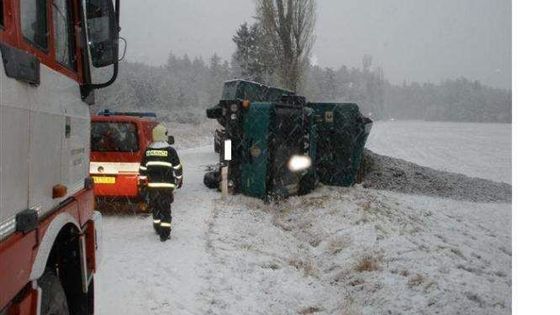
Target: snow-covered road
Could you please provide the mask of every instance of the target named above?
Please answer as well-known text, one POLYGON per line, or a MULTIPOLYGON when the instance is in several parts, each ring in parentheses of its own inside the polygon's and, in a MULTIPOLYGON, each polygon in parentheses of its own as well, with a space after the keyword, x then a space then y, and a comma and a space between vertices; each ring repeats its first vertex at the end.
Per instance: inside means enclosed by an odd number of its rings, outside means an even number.
POLYGON ((207 189, 202 182, 205 166, 216 159, 210 146, 180 152, 185 171, 185 183, 183 189, 176 191, 173 207, 173 222, 172 239, 164 243, 160 242, 151 225, 151 218, 131 215, 115 216, 104 216, 104 260, 96 279, 96 292, 97 314, 202 314, 202 304, 196 302, 201 299, 196 295, 205 289, 206 266, 209 260, 206 241, 212 213, 213 200, 221 195, 207 189))

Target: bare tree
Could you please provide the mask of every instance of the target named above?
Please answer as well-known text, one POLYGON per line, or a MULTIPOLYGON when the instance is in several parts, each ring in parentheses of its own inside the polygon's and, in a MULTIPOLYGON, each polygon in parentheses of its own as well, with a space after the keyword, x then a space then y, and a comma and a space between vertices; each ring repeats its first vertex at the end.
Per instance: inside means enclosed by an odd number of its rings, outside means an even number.
POLYGON ((262 26, 265 34, 274 46, 275 57, 278 62, 278 73, 281 83, 285 87, 297 91, 299 84, 303 77, 304 70, 308 61, 308 57, 315 40, 314 32, 316 16, 316 7, 315 0, 256 0, 257 4, 257 19, 262 26))

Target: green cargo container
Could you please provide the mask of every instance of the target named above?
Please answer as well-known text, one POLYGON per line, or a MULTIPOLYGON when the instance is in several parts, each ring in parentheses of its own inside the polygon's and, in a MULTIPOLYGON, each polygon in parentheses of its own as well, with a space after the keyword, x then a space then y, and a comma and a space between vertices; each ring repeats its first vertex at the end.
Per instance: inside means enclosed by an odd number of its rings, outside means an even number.
POLYGON ((356 178, 361 161, 363 150, 372 125, 372 121, 361 114, 357 105, 352 103, 308 103, 306 106, 312 109, 314 114, 316 127, 317 139, 317 153, 315 167, 320 181, 326 185, 343 186, 351 186, 356 182, 356 178))
POLYGON ((259 83, 243 80, 233 80, 225 82, 222 96, 222 100, 237 100, 235 99, 248 100, 254 102, 272 102, 280 100, 282 96, 289 96, 294 95, 294 93, 284 89, 273 87, 269 87, 259 83))
POLYGON ((284 96, 293 96, 296 94, 295 93, 288 90, 283 89, 274 87, 269 87, 266 94, 266 101, 273 102, 279 101, 284 96))

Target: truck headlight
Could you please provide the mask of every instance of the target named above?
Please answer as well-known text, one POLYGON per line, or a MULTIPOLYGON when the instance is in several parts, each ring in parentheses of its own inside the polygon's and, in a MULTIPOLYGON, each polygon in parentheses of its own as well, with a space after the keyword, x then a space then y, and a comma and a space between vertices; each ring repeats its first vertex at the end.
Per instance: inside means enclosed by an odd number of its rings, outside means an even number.
POLYGON ((305 170, 311 167, 312 162, 310 157, 309 156, 301 155, 295 155, 290 158, 290 159, 288 163, 288 167, 290 171, 295 172, 297 172, 305 170))

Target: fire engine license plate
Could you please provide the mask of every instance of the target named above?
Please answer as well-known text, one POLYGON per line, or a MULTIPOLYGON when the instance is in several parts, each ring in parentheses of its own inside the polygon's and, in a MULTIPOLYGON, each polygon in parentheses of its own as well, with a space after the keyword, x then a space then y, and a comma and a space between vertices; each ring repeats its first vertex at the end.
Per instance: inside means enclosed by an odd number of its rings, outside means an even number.
POLYGON ((115 177, 108 177, 104 176, 104 177, 95 176, 93 177, 94 183, 99 184, 115 184, 115 177))

